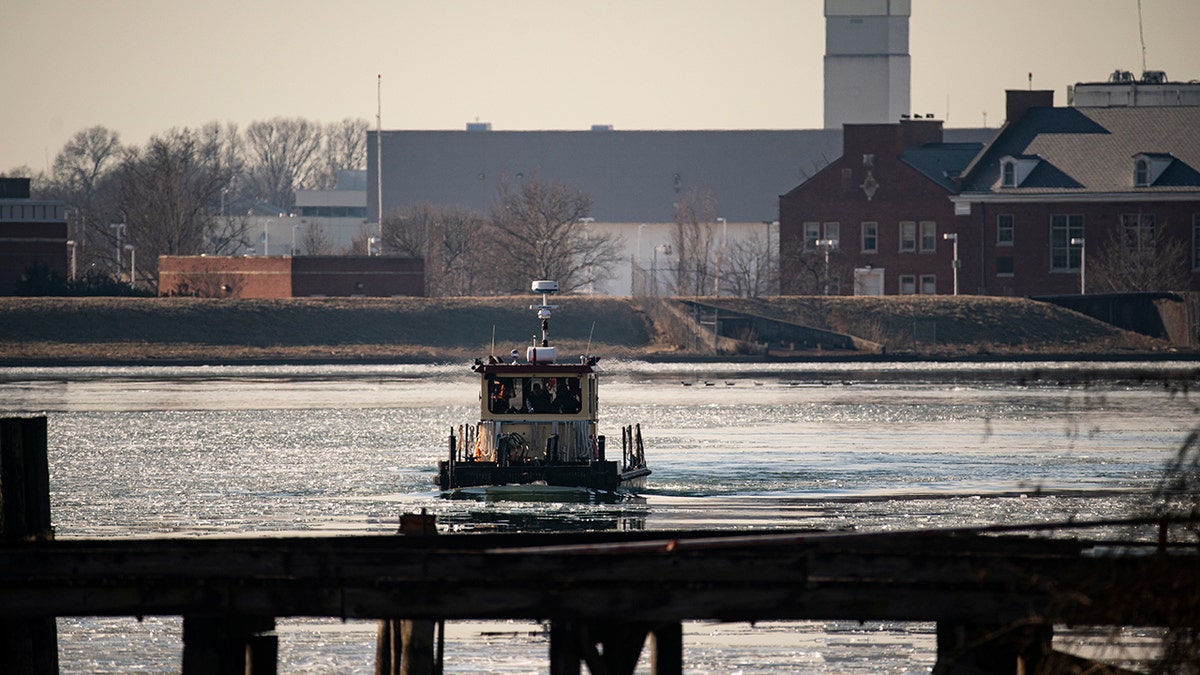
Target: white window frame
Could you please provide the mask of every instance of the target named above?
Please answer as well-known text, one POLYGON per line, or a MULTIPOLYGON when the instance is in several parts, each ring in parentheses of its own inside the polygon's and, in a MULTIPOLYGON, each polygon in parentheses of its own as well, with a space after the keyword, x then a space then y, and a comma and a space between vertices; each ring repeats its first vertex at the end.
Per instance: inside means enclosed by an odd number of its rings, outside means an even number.
POLYGON ((919 276, 919 286, 918 290, 921 295, 937 295, 937 284, 936 275, 930 274, 924 274, 919 276))
POLYGON ((840 222, 826 222, 823 224, 824 234, 824 239, 839 242, 839 249, 840 247, 840 222))
POLYGON ((1135 176, 1134 183, 1136 187, 1145 187, 1151 185, 1150 176, 1150 166, 1149 161, 1143 158, 1140 158, 1135 161, 1135 176))
POLYGON ((1014 245, 1015 237, 1015 217, 1011 214, 998 214, 996 222, 996 245, 1001 246, 1010 247, 1014 245))
POLYGON ((866 221, 861 224, 861 253, 877 253, 878 249, 878 223, 874 221, 866 221), (868 238, 871 244, 868 248, 868 238))
POLYGON ((920 252, 925 253, 931 253, 936 251, 937 243, 937 225, 935 221, 921 221, 918 226, 918 244, 920 252))
POLYGON ((1074 273, 1080 270, 1082 246, 1069 244, 1072 239, 1082 239, 1084 235, 1084 216, 1080 214, 1069 214, 1057 213, 1050 216, 1050 235, 1049 239, 1050 253, 1049 263, 1051 272, 1069 272, 1074 273), (1059 260, 1065 260, 1065 266, 1056 264, 1059 260))
POLYGON ((1153 247, 1156 233, 1156 218, 1154 214, 1140 213, 1121 213, 1119 217, 1121 232, 1121 241, 1124 250, 1129 253, 1141 252, 1143 247, 1153 247))
POLYGON ((996 277, 1015 277, 1015 269, 1016 263, 1015 256, 1002 256, 1002 258, 1006 258, 1010 261, 1011 271, 1007 272, 1003 272, 999 270, 999 264, 1000 256, 996 260, 996 277))
POLYGON ((809 251, 816 250, 816 243, 820 238, 821 224, 817 221, 806 221, 802 223, 804 242, 804 250, 809 251))
POLYGON ((899 226, 899 253, 912 253, 917 251, 917 225, 916 221, 900 221, 899 226))
POLYGON ((898 278, 898 295, 913 295, 917 294, 917 277, 914 275, 900 275, 898 278))

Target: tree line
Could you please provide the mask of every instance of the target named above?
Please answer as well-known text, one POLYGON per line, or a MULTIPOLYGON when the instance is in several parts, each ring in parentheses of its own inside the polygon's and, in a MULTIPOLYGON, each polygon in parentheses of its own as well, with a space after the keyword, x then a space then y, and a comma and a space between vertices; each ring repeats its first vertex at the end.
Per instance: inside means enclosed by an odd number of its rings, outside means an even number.
POLYGON ((68 238, 73 244, 79 279, 99 281, 129 265, 125 245, 136 245, 137 276, 154 281, 158 255, 235 254, 249 247, 248 218, 254 214, 291 212, 297 189, 333 189, 338 171, 365 168, 367 121, 353 118, 324 125, 300 118, 279 117, 251 123, 242 131, 235 125, 212 122, 197 129, 176 128, 154 135, 142 146, 123 144, 118 133, 99 125, 78 131, 58 152, 48 173, 25 167, 12 168, 3 175, 30 178, 33 198, 62 200, 67 204, 68 238))
MULTIPOLYGON (((322 126, 304 119, 277 117, 238 129, 236 125, 213 122, 196 129, 176 128, 153 136, 142 146, 123 144, 118 133, 99 125, 79 131, 59 151, 48 174, 19 166, 5 175, 30 177, 34 199, 60 199, 68 205, 68 239, 73 245, 78 281, 66 292, 103 293, 122 286, 116 282, 135 260, 126 248, 136 246, 137 278, 150 285, 156 283, 158 255, 236 255, 253 246, 249 216, 291 212, 297 189, 333 189, 338 171, 365 169, 368 122, 354 118, 322 126)), ((620 238, 588 229, 592 199, 581 191, 563 184, 531 179, 514 183, 504 179, 497 191, 493 208, 485 215, 462 207, 422 204, 384 214, 382 252, 426 258, 429 295, 469 295, 526 292, 530 278, 556 278, 565 292, 590 288, 610 277, 612 267, 620 260, 620 238)), ((305 250, 321 250, 322 231, 316 227, 305 233, 305 250)), ((366 250, 368 234, 365 229, 355 250, 366 250)))

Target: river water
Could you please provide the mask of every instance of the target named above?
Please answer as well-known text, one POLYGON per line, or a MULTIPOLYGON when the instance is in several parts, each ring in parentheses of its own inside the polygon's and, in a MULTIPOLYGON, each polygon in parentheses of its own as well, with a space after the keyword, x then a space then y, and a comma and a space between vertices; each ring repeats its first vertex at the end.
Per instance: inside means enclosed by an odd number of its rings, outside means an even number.
MULTIPOLYGON (((52 506, 56 537, 394 533, 400 514, 428 509, 445 532, 509 531, 811 528, 868 531, 1121 517, 1137 509, 1200 416, 1193 363, 1109 364, 1096 376, 1057 364, 891 365, 769 365, 602 363, 602 431, 618 442, 621 425, 641 423, 652 473, 645 493, 619 501, 472 490, 446 495, 433 489, 433 464, 444 456, 449 429, 475 417, 478 389, 466 366, 408 366, 13 368, 0 370, 0 413, 49 415, 52 506), (1173 385, 1143 378, 1146 371, 1180 375, 1173 385)), ((685 662, 688 673, 927 673, 934 660, 934 625, 827 622, 754 624, 689 623, 685 627, 685 662)), ((62 673, 179 672, 181 626, 178 617, 114 618, 60 618, 60 656, 62 673)), ((370 673, 373 667, 374 623, 320 619, 280 619, 280 673, 370 673)), ((546 673, 547 634, 539 624, 462 622, 447 627, 447 672, 546 673)))

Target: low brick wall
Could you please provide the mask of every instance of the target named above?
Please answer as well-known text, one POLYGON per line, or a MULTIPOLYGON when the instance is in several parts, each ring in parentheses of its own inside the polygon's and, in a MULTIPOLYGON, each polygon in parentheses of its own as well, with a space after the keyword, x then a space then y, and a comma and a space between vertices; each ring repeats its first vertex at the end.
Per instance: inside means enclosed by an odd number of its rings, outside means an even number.
POLYGON ((373 297, 408 296, 425 296, 423 259, 415 258, 348 256, 307 256, 297 257, 161 256, 159 260, 159 295, 169 296, 228 297, 233 298, 348 297, 358 296, 373 297))

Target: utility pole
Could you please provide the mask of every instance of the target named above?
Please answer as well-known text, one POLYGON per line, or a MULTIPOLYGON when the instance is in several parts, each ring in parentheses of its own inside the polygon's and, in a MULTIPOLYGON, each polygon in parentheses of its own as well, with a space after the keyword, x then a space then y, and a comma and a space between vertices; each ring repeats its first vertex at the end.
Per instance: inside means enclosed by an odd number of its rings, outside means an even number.
POLYGON ((958 233, 945 233, 943 236, 945 240, 950 240, 953 244, 953 259, 952 263, 953 275, 953 295, 957 296, 959 292, 958 272, 961 264, 958 253, 958 233))

